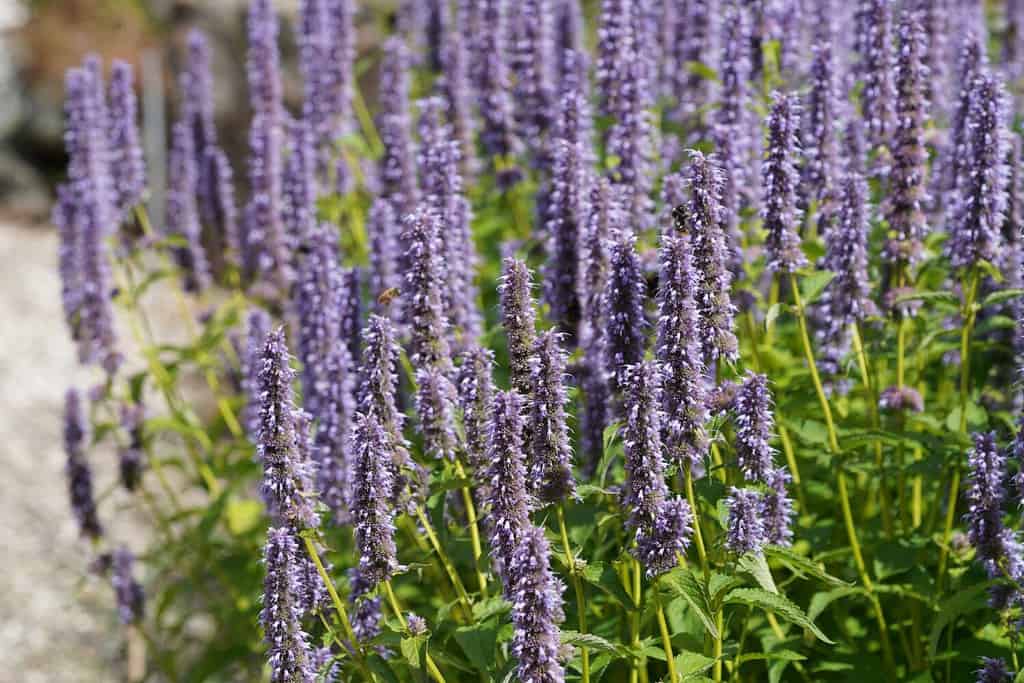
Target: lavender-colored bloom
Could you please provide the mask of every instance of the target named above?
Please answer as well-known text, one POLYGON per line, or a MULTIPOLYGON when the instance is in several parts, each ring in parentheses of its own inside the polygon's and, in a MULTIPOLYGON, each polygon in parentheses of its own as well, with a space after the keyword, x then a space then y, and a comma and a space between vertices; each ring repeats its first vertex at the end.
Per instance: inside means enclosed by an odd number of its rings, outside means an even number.
POLYGON ((409 612, 406 617, 408 632, 413 636, 426 635, 428 632, 428 626, 426 620, 422 617, 414 613, 409 612))
MULTIPOLYGON (((301 0, 299 7, 299 20, 296 26, 296 40, 299 50, 299 66, 303 81, 303 96, 302 117, 309 127, 314 149, 320 148, 331 139, 333 124, 332 117, 336 104, 332 97, 331 81, 336 77, 331 61, 332 24, 327 0, 301 0)), ((321 158, 321 167, 326 160, 324 154, 321 158)))
POLYGON ((516 115, 521 139, 536 140, 545 135, 554 118, 556 52, 554 43, 553 8, 554 0, 522 0, 517 7, 515 21, 516 33, 512 53, 512 64, 516 77, 514 97, 517 108, 516 115))
POLYGON ((925 176, 928 154, 924 146, 924 137, 928 103, 924 98, 924 86, 930 79, 923 60, 926 50, 925 37, 917 16, 912 12, 905 12, 901 19, 898 30, 900 45, 896 71, 896 115, 891 146, 893 159, 889 176, 890 185, 885 211, 889 229, 894 235, 886 242, 882 253, 883 259, 892 264, 913 264, 919 261, 928 225, 922 208, 927 201, 925 176))
POLYGON ((564 620, 562 600, 563 585, 550 568, 550 547, 542 528, 528 524, 511 558, 509 577, 513 582, 508 598, 512 605, 512 621, 514 632, 511 650, 517 659, 516 678, 524 683, 563 683, 566 675, 559 656, 561 647, 558 625, 564 620))
POLYGON ((736 451, 738 465, 747 481, 767 483, 774 468, 773 458, 775 451, 770 444, 774 427, 774 419, 772 411, 772 397, 768 385, 767 377, 762 374, 749 374, 743 382, 734 398, 733 405, 736 434, 736 451))
POLYGON ((564 56, 570 51, 581 54, 584 49, 584 37, 585 33, 584 18, 580 0, 556 0, 555 15, 555 53, 558 59, 562 60, 559 67, 557 76, 562 84, 559 89, 564 91, 564 79, 574 68, 565 61, 564 56))
POLYGON ((311 415, 319 415, 320 394, 327 389, 326 372, 326 362, 336 344, 341 343, 340 328, 340 298, 343 284, 337 249, 332 226, 324 224, 313 234, 309 251, 302 260, 301 268, 294 294, 294 309, 298 320, 297 341, 298 356, 302 364, 303 406, 311 415))
POLYGON ((246 344, 240 359, 241 383, 246 402, 243 412, 243 422, 249 439, 254 443, 258 440, 259 435, 261 395, 259 376, 262 366, 261 358, 264 342, 271 330, 271 320, 269 314, 261 308, 252 308, 247 316, 246 344))
MULTIPOLYGON (((208 169, 213 195, 209 210, 212 217, 211 220, 203 219, 207 224, 218 226, 223 238, 223 245, 227 252, 225 258, 231 265, 240 266, 243 246, 243 240, 234 184, 234 173, 226 153, 220 147, 208 147, 206 153, 204 167, 208 169)), ((201 183, 199 198, 201 215, 203 215, 204 197, 201 183)))
POLYGON ((698 279, 693 267, 691 238, 664 232, 661 239, 660 256, 661 266, 658 295, 658 319, 656 355, 661 365, 663 390, 662 408, 664 412, 663 439, 668 460, 691 468, 701 463, 709 445, 706 427, 708 417, 705 386, 705 366, 701 348, 700 321, 694 300, 698 279))
POLYGON ((323 646, 311 652, 311 666, 318 677, 316 680, 320 683, 337 683, 340 674, 341 666, 335 654, 329 646, 323 646))
POLYGON ((61 296, 64 318, 73 341, 79 341, 79 308, 81 304, 81 246, 76 235, 76 208, 73 190, 69 184, 63 183, 56 188, 57 199, 51 211, 51 222, 57 227, 59 244, 58 251, 58 269, 61 282, 61 296))
POLYGON ((470 177, 474 170, 475 152, 473 108, 475 101, 470 81, 471 58, 468 9, 464 1, 458 4, 455 16, 455 27, 448 37, 443 47, 442 62, 442 72, 437 86, 446 104, 452 130, 452 136, 460 151, 460 169, 463 177, 470 177))
POLYGON ((492 375, 494 363, 493 353, 488 349, 473 344, 460 355, 461 361, 456 381, 460 407, 462 411, 462 421, 465 438, 466 460, 473 472, 481 471, 486 464, 485 455, 486 450, 487 426, 494 390, 492 375))
POLYGON ((354 369, 349 349, 338 339, 328 351, 328 355, 320 361, 324 371, 322 377, 323 386, 317 391, 318 405, 317 420, 312 453, 312 458, 316 465, 316 488, 320 499, 332 512, 337 522, 347 521, 349 517, 347 505, 349 495, 350 473, 349 450, 347 440, 356 407, 354 400, 354 369))
POLYGON ((483 122, 480 138, 483 148, 488 155, 500 157, 517 154, 521 143, 516 134, 509 62, 511 47, 511 18, 508 0, 479 0, 481 7, 479 11, 480 23, 476 54, 479 61, 479 107, 483 122))
POLYGON ((435 459, 454 461, 459 442, 455 430, 455 407, 457 399, 455 388, 442 371, 434 365, 419 370, 416 375, 417 386, 416 406, 423 442, 424 454, 435 459))
POLYGON ((606 326, 602 338, 604 358, 615 391, 624 391, 626 368, 642 361, 644 353, 646 320, 644 316, 645 280, 641 264, 635 248, 635 238, 629 233, 624 232, 612 238, 609 250, 609 271, 603 295, 603 316, 606 326))
POLYGON ((1011 579, 1019 579, 1021 572, 1021 549, 1013 531, 1005 527, 1003 520, 1003 511, 1007 496, 1005 481, 1007 476, 1005 456, 996 445, 994 432, 974 434, 974 447, 968 455, 969 476, 966 497, 968 512, 965 516, 969 540, 990 578, 1004 575, 1002 566, 1005 562, 1011 579))
POLYGON ((302 560, 297 540, 292 529, 286 526, 269 528, 264 557, 265 571, 263 606, 260 615, 260 621, 264 631, 264 639, 267 644, 272 683, 314 683, 315 673, 312 667, 309 637, 302 627, 301 595, 303 590, 301 579, 302 560))
POLYGON ((929 76, 924 85, 924 97, 926 101, 940 105, 941 98, 934 98, 935 91, 947 83, 947 56, 948 50, 947 41, 949 33, 949 20, 946 0, 917 0, 915 8, 924 34, 925 49, 922 60, 929 76))
POLYGON ((414 210, 419 196, 415 166, 415 158, 408 99, 410 90, 409 75, 410 58, 407 48, 400 38, 392 37, 385 42, 380 71, 380 100, 381 108, 377 124, 384 150, 380 165, 382 187, 381 196, 391 202, 401 218, 414 210))
POLYGON ((353 631, 358 642, 365 642, 380 635, 383 618, 381 597, 368 595, 376 586, 360 574, 359 567, 353 567, 348 572, 350 584, 349 602, 354 608, 351 615, 353 631))
POLYGON ((763 203, 761 214, 767 234, 765 247, 767 254, 767 267, 771 272, 791 273, 807 265, 807 260, 801 250, 799 232, 800 211, 797 205, 797 192, 799 185, 799 178, 795 165, 798 149, 799 104, 796 94, 772 93, 773 105, 767 123, 768 131, 766 157, 762 165, 763 203))
POLYGON ((180 121, 172 128, 172 143, 169 155, 169 176, 171 181, 167 194, 167 233, 185 243, 173 248, 176 261, 183 273, 183 288, 190 292, 200 292, 209 287, 211 280, 209 265, 201 241, 201 230, 195 194, 198 177, 198 171, 191 133, 185 121, 180 121))
POLYGON ((807 98, 803 130, 805 164, 803 170, 803 183, 806 200, 824 204, 830 199, 834 184, 837 160, 836 137, 836 119, 838 107, 836 67, 831 40, 824 38, 812 44, 811 85, 807 98))
POLYGON ((762 512, 768 543, 781 546, 789 546, 792 542, 793 533, 791 527, 794 513, 792 500, 788 497, 787 486, 791 478, 789 474, 782 468, 774 468, 768 474, 765 481, 769 490, 764 496, 762 512))
POLYGON ((249 133, 249 153, 247 164, 250 197, 245 209, 242 251, 242 262, 245 275, 256 283, 267 289, 271 296, 283 296, 289 289, 292 277, 287 237, 283 223, 283 130, 276 117, 261 113, 253 118, 249 133))
POLYGON ((405 258, 408 268, 405 274, 405 302, 404 317, 410 327, 410 360, 416 369, 437 368, 445 374, 451 369, 452 361, 448 337, 449 321, 444 308, 443 271, 440 235, 442 227, 440 216, 428 206, 423 205, 405 218, 405 230, 401 240, 407 247, 405 258))
POLYGON ((697 273, 696 305, 700 318, 700 337, 706 361, 735 360, 738 356, 738 343, 734 331, 734 309, 730 292, 732 275, 729 269, 730 254, 722 224, 722 207, 720 201, 722 182, 722 175, 714 157, 706 157, 698 152, 692 152, 688 174, 691 195, 684 212, 685 219, 675 227, 691 235, 694 263, 697 273))
POLYGON ((1007 170, 1006 163, 1009 140, 1005 126, 1005 93, 1002 83, 994 75, 982 74, 975 79, 967 122, 969 138, 966 144, 965 156, 957 182, 957 205, 953 223, 950 227, 950 236, 945 248, 952 265, 957 268, 967 268, 975 265, 981 260, 993 261, 1000 241, 1000 232, 1007 199, 1007 170))
POLYGON ((892 35, 893 0, 860 0, 856 16, 856 50, 858 54, 857 74, 863 83, 861 95, 861 111, 865 120, 869 142, 875 147, 887 144, 894 118, 892 107, 896 95, 893 82, 894 62, 892 35))
MULTIPOLYGON (((948 145, 944 152, 945 156, 944 173, 942 189, 947 192, 956 190, 957 183, 968 155, 969 141, 969 110, 971 106, 973 89, 977 78, 987 67, 987 62, 985 48, 975 33, 968 32, 961 41, 957 57, 957 96, 950 114, 949 137, 948 145)), ((949 208, 951 216, 956 208, 955 200, 949 208)), ((936 197, 942 197, 943 193, 939 192, 936 197)))
POLYGON ((513 388, 524 396, 529 396, 531 389, 531 371, 530 360, 536 336, 536 316, 532 292, 533 287, 531 274, 525 262, 508 256, 503 263, 503 274, 498 288, 501 304, 502 323, 507 337, 510 382, 513 388))
POLYGON ((763 515, 764 500, 762 494, 754 490, 730 487, 730 494, 726 500, 728 515, 725 545, 728 550, 739 555, 747 553, 760 553, 763 547, 768 541, 763 515))
POLYGON ((524 427, 522 397, 514 391, 500 391, 495 394, 488 431, 485 505, 488 511, 488 531, 492 562, 496 572, 503 580, 507 599, 513 595, 517 587, 512 580, 515 564, 513 556, 524 531, 530 526, 530 503, 527 492, 523 437, 524 427))
POLYGON ((144 435, 145 407, 140 403, 124 403, 120 409, 120 423, 122 428, 128 435, 128 443, 120 448, 118 453, 119 463, 119 472, 122 485, 129 491, 135 491, 140 482, 145 464, 144 435))
POLYGON ((134 555, 124 547, 120 547, 112 553, 111 570, 111 581, 114 589, 120 623, 125 625, 137 623, 143 618, 145 599, 143 588, 133 575, 134 555))
POLYGON ((62 219, 71 223, 64 235, 71 243, 65 243, 61 263, 65 271, 65 289, 70 278, 79 291, 75 296, 65 295, 65 306, 72 304, 77 318, 71 317, 74 338, 78 341, 79 358, 82 363, 99 363, 111 374, 116 371, 121 359, 115 348, 116 342, 110 298, 112 288, 106 236, 117 225, 107 143, 108 119, 98 60, 90 57, 84 67, 69 70, 66 76, 66 117, 65 146, 69 157, 67 195, 62 219))
POLYGON ((137 100, 134 88, 132 66, 126 62, 113 61, 109 89, 109 114, 112 127, 109 136, 111 170, 117 210, 123 216, 141 201, 146 184, 146 167, 139 139, 137 119, 137 100))
MULTIPOLYGON (((182 118, 191 130, 194 151, 201 155, 210 147, 217 145, 217 132, 215 122, 214 88, 211 61, 211 51, 205 34, 198 29, 192 29, 187 36, 187 54, 185 67, 178 79, 182 95, 182 118)), ((200 188, 206 183, 200 182, 200 188)), ((199 194, 203 196, 201 188, 199 194)))
POLYGON ((356 267, 342 269, 341 274, 342 287, 339 296, 339 336, 343 344, 347 346, 350 357, 355 361, 359 358, 362 341, 361 337, 363 312, 362 291, 362 277, 361 270, 356 267))
POLYGON ((722 204, 729 231, 735 230, 741 199, 751 199, 748 167, 756 145, 750 132, 755 129, 748 110, 750 96, 749 92, 750 64, 745 14, 735 3, 730 3, 725 10, 722 22, 722 40, 719 73, 721 84, 718 109, 713 130, 717 153, 722 162, 723 173, 722 194, 722 204))
POLYGON ((352 126, 352 104, 357 34, 354 25, 354 18, 356 7, 354 0, 327 0, 328 20, 329 58, 325 67, 331 73, 325 82, 329 88, 332 103, 331 110, 334 121, 333 135, 340 136, 348 133, 352 126))
POLYGON ((692 115, 699 111, 700 105, 708 100, 711 82, 703 75, 690 67, 692 63, 703 64, 712 50, 712 43, 715 33, 712 23, 719 10, 716 3, 709 0, 689 0, 678 4, 681 11, 677 10, 674 45, 672 46, 674 53, 673 85, 672 94, 681 104, 681 114, 692 115))
POLYGON ((630 366, 626 376, 627 381, 626 420, 624 435, 626 481, 624 485, 621 503, 627 512, 627 528, 631 530, 644 530, 652 528, 668 492, 664 477, 664 467, 661 437, 661 400, 660 369, 657 363, 649 361, 630 366))
POLYGON ((279 31, 279 22, 271 0, 251 0, 247 19, 248 39, 247 70, 251 109, 256 117, 267 117, 280 122, 283 111, 283 89, 280 72, 280 55, 277 43, 279 31))
POLYGON ((388 318, 371 314, 362 336, 365 340, 365 347, 361 364, 357 402, 362 412, 375 418, 395 442, 404 444, 402 433, 405 415, 397 409, 396 398, 398 379, 396 371, 400 348, 396 340, 393 326, 388 318))
POLYGON ((397 250, 396 239, 400 230, 398 218, 393 204, 387 200, 379 198, 374 200, 367 215, 366 228, 370 244, 370 293, 374 300, 378 302, 378 308, 386 308, 385 304, 380 303, 379 297, 387 291, 399 287, 400 277, 396 272, 396 256, 397 250))
POLYGON ((93 494, 92 473, 85 455, 86 427, 81 394, 75 389, 69 389, 65 396, 63 437, 65 452, 67 459, 65 470, 68 486, 71 509, 78 523, 81 536, 96 540, 104 533, 98 518, 93 494))
POLYGON ((391 440, 384 428, 375 417, 359 414, 356 418, 352 439, 353 459, 352 515, 354 523, 356 544, 359 551, 359 575, 373 586, 390 578, 398 568, 397 553, 394 538, 394 510, 391 505, 391 493, 393 486, 390 452, 391 440))
POLYGON ((292 399, 292 372, 283 329, 279 329, 268 334, 263 347, 259 377, 261 401, 259 435, 257 445, 257 457, 263 465, 264 477, 261 489, 269 511, 275 519, 304 527, 314 527, 319 523, 314 507, 313 490, 309 465, 302 456, 307 436, 300 427, 305 420, 299 420, 292 399))
POLYGON ((614 116, 623 111, 626 85, 630 77, 623 69, 626 57, 636 49, 632 18, 634 3, 624 0, 602 0, 597 32, 598 39, 597 82, 601 98, 600 115, 609 117, 614 116))
POLYGON ((924 409, 924 400, 920 393, 914 388, 905 386, 903 387, 891 386, 882 391, 879 397, 879 408, 887 412, 896 412, 907 411, 921 413, 924 409))
POLYGON ((551 317, 562 331, 567 334, 570 345, 574 345, 581 315, 578 288, 580 266, 578 245, 586 215, 587 185, 588 176, 583 145, 573 139, 557 138, 554 148, 554 164, 546 230, 548 258, 544 272, 544 299, 550 305, 551 317))
POLYGON ((982 657, 981 660, 982 667, 976 671, 977 675, 976 683, 1008 683, 1012 677, 1011 672, 1008 670, 1006 662, 1001 658, 996 658, 982 657))
POLYGON ((530 436, 528 463, 528 479, 531 491, 539 500, 550 503, 560 502, 575 493, 575 483, 572 473, 572 452, 565 408, 567 401, 565 386, 565 375, 567 358, 559 343, 560 335, 554 331, 547 331, 538 336, 533 347, 531 376, 532 384, 527 431, 530 436))
POLYGON ((288 242, 292 247, 293 254, 297 255, 311 248, 312 235, 316 228, 316 200, 317 196, 316 173, 316 157, 314 149, 313 129, 310 120, 298 119, 290 125, 290 154, 285 164, 282 185, 284 203, 282 216, 288 242))
POLYGON ((678 565, 678 558, 688 547, 693 530, 693 515, 689 503, 684 499, 678 497, 662 502, 652 527, 637 534, 636 540, 637 544, 634 554, 644 568, 647 577, 654 577, 669 571, 678 565))

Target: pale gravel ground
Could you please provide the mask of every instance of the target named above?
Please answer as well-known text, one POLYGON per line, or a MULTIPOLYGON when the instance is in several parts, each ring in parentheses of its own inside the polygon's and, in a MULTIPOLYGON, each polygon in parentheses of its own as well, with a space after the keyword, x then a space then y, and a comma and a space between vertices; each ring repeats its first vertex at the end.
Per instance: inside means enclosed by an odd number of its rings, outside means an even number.
MULTIPOLYGON (((0 577, 0 680, 28 683, 94 683, 120 680, 120 646, 111 590, 105 580, 85 577, 91 554, 88 544, 80 540, 69 512, 65 488, 60 418, 63 391, 71 383, 86 388, 96 377, 78 366, 61 317, 58 277, 55 270, 56 236, 53 229, 0 224, 0 413, 0 468, 4 478, 0 495, 0 555, 5 565, 0 577)), ((91 454, 97 465, 98 490, 111 482, 113 453, 91 454)), ((114 534, 121 534, 127 520, 104 520, 114 534)))

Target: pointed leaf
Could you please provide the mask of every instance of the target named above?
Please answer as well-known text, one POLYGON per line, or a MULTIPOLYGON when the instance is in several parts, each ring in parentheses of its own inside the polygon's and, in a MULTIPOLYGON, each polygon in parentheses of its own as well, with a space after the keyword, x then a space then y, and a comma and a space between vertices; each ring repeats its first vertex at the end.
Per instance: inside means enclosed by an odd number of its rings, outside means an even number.
POLYGON ((808 617, 801 608, 784 596, 768 592, 762 589, 752 588, 736 588, 726 596, 725 604, 743 604, 771 612, 785 619, 810 631, 820 640, 828 644, 835 644, 808 617))

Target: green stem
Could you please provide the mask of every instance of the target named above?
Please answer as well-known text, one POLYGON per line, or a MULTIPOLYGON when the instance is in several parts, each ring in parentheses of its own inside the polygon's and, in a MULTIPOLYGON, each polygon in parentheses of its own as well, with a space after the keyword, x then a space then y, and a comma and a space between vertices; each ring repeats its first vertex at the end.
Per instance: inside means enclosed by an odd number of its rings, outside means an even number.
MULTIPOLYGON (((880 634, 883 657, 889 676, 895 680, 895 664, 887 627, 883 611, 875 593, 872 581, 868 573, 859 541, 850 504, 850 499, 845 472, 840 464, 837 469, 837 482, 844 522, 860 579, 874 610, 880 634)), ((798 323, 805 356, 826 424, 829 445, 831 453, 838 457, 841 451, 831 409, 820 378, 810 340, 804 307, 795 274, 790 272, 789 279, 797 311, 798 323)))
MULTIPOLYGON (((967 442, 967 408, 970 390, 970 342, 975 320, 975 299, 980 278, 978 268, 974 268, 964 277, 963 286, 965 294, 964 308, 962 314, 964 319, 961 335, 960 353, 961 357, 961 368, 959 400, 959 434, 962 444, 967 442)), ((961 477, 961 463, 958 459, 952 468, 944 528, 940 551, 937 580, 937 588, 941 592, 945 579, 950 539, 954 522, 961 477)))
MULTIPOLYGON (((478 584, 482 599, 487 597, 487 577, 480 567, 483 554, 479 531, 479 527, 476 509, 470 489, 468 486, 461 488, 464 504, 466 508, 472 549, 478 584)), ((458 477, 465 479, 466 473, 461 463, 456 459, 455 468, 458 477)))
MULTIPOLYGON (((858 322, 854 322, 851 326, 851 335, 862 379, 866 389, 872 427, 877 431, 880 427, 880 417, 878 407, 878 398, 874 383, 871 378, 866 351, 860 331, 860 326, 858 322)), ((872 440, 875 454, 875 463, 879 473, 879 495, 882 509, 883 529, 887 537, 891 539, 893 534, 891 508, 889 500, 888 490, 885 484, 884 459, 880 440, 876 438, 872 440)))
MULTIPOLYGON (((634 560, 631 561, 632 567, 632 595, 634 604, 634 608, 631 617, 631 645, 635 651, 639 652, 640 648, 640 623, 641 601, 641 568, 638 561, 634 560)), ((631 683, 636 683, 644 666, 642 656, 637 655, 630 676, 631 683)))
MULTIPOLYGON (((581 579, 576 571, 575 560, 568 536, 564 513, 564 504, 560 503, 556 508, 561 538, 565 554, 565 560, 570 572, 570 580, 573 585, 577 603, 578 625, 580 633, 587 633, 586 608, 585 596, 581 579)), ((589 652, 586 647, 581 647, 582 675, 581 682, 590 683, 590 667, 589 652)))
POLYGON ((714 646, 714 651, 713 680, 717 683, 722 682, 723 662, 722 658, 723 654, 724 624, 724 616, 723 611, 720 607, 715 614, 716 626, 719 636, 715 639, 714 646))
POLYGON ((440 543, 434 530, 422 507, 417 505, 416 510, 417 518, 424 530, 432 547, 445 569, 454 587, 459 600, 463 607, 468 621, 473 622, 472 603, 458 573, 443 547, 440 543))
MULTIPOLYGON (((389 604, 395 616, 401 624, 402 628, 408 631, 408 623, 404 612, 398 602, 392 586, 391 580, 389 579, 382 583, 389 604)), ((425 652, 424 654, 426 666, 431 676, 439 683, 445 683, 445 678, 437 666, 430 654, 425 652)))
POLYGON ((657 603, 656 608, 656 614, 667 663, 669 683, 677 683, 678 680, 670 634, 661 599, 656 590, 655 591, 657 603))
POLYGON ((694 519, 693 527, 695 544, 697 549, 698 555, 705 581, 710 580, 710 570, 700 521, 701 517, 694 490, 692 474, 690 467, 688 465, 685 470, 685 480, 686 496, 691 508, 694 519))

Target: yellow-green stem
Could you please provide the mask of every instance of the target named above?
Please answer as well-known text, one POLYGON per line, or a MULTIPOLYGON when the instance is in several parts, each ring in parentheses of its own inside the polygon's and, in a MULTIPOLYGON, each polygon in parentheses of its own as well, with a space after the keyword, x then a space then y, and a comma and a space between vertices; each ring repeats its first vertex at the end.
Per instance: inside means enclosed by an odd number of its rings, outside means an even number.
POLYGON ((714 651, 713 680, 717 683, 722 682, 723 662, 722 658, 723 654, 724 624, 724 617, 723 610, 720 608, 716 613, 716 628, 718 632, 718 637, 714 642, 714 651))
MULTIPOLYGON (((860 323, 854 322, 851 326, 851 335, 862 379, 866 390, 872 427, 877 430, 880 428, 880 417, 878 409, 878 399, 874 384, 871 378, 866 351, 860 331, 860 323)), ((891 538, 893 533, 891 509, 888 492, 885 482, 883 454, 880 439, 874 438, 873 443, 876 467, 879 471, 879 494, 882 513, 883 529, 887 537, 891 538)))
MULTIPOLYGON (((570 573, 570 580, 573 585, 577 603, 578 625, 580 633, 587 633, 586 606, 585 597, 582 582, 576 570, 575 561, 568 535, 565 520, 563 503, 559 503, 556 509, 561 539, 565 554, 565 560, 570 573)), ((590 671, 589 650, 585 647, 580 647, 582 667, 581 676, 582 683, 590 683, 590 671)))
POLYGON ((463 607, 468 621, 472 622, 473 618, 471 601, 465 588, 454 566, 441 545, 431 524, 421 506, 416 506, 417 519, 424 530, 432 547, 445 569, 453 585, 459 600, 463 607))
MULTIPOLYGON (((631 644, 634 650, 639 652, 640 648, 640 628, 641 594, 641 567, 635 559, 631 561, 632 567, 632 595, 634 603, 634 609, 631 615, 631 644)), ((630 677, 632 683, 636 683, 640 676, 641 670, 645 667, 643 657, 638 654, 634 662, 630 677)))
MULTIPOLYGON (((480 566, 483 554, 479 531, 479 525, 475 506, 470 488, 467 486, 462 488, 463 501, 466 508, 470 534, 471 544, 479 589, 482 598, 487 598, 487 578, 480 566)), ((466 473, 460 462, 456 459, 455 464, 456 473, 459 478, 466 479, 466 473)))
MULTIPOLYGON (((403 628, 408 631, 408 622, 395 594, 390 580, 387 580, 382 583, 390 606, 395 616, 403 628)), ((437 683, 445 683, 445 678, 436 665, 429 653, 424 653, 425 662, 428 671, 437 683)))
POLYGON ((656 613, 664 651, 665 651, 669 682, 672 683, 677 683, 678 677, 674 660, 674 652, 672 647, 670 634, 662 603, 659 596, 657 599, 656 613))

